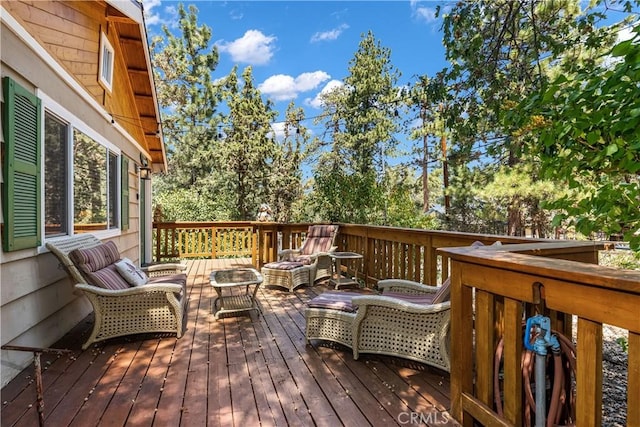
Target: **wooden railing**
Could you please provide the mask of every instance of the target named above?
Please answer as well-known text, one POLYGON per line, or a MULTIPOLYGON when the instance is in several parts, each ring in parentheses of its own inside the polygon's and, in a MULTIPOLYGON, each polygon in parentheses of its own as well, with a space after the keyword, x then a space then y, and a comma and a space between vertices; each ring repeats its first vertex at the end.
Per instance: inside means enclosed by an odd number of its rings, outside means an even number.
MULTIPOLYGON (((451 382, 452 415, 465 425, 473 425, 473 419, 485 425, 522 425, 522 375, 520 366, 523 319, 536 312, 549 316, 554 329, 568 336, 573 335, 572 318, 577 315, 577 426, 596 426, 600 424, 602 391, 602 323, 629 330, 627 425, 640 425, 640 317, 640 273, 598 266, 598 253, 605 245, 589 242, 526 239, 502 236, 344 224, 339 224, 338 250, 359 252, 364 258, 346 263, 350 274, 356 275, 365 286, 372 287, 383 278, 403 278, 429 284, 440 284, 446 276, 452 278, 452 311, 451 334, 452 359, 451 382), (504 417, 498 416, 493 405, 493 362, 496 344, 504 337, 503 372, 504 417), (475 240, 490 245, 499 240, 503 245, 474 250, 469 247, 475 240)), ((244 223, 154 223, 155 260, 183 256, 247 256, 248 250, 243 246, 225 251, 208 247, 217 239, 195 236, 240 233, 243 237, 230 239, 234 241, 252 242, 251 253, 253 263, 257 268, 276 259, 279 249, 300 247, 309 224, 244 223), (190 239, 207 243, 188 250, 180 236, 192 232, 190 239), (252 238, 245 237, 250 227, 252 238)))
POLYGON ((168 259, 185 258, 199 258, 254 257, 257 250, 257 235, 251 222, 166 222, 166 223, 153 223, 153 233, 154 261, 163 261, 168 259))
MULTIPOLYGON (((478 241, 488 246, 498 241, 504 244, 543 242, 558 242, 554 240, 537 239, 492 235, 347 224, 339 224, 339 231, 336 242, 339 251, 350 251, 363 254, 362 260, 351 260, 344 263, 352 273, 368 286, 374 286, 378 280, 385 278, 401 278, 429 284, 440 284, 449 274, 449 262, 447 254, 437 252, 438 248, 469 246, 478 241)), ((162 222, 153 224, 153 259, 158 262, 169 259, 203 257, 210 258, 233 257, 251 257, 254 265, 259 268, 266 263, 277 260, 278 250, 299 248, 304 240, 309 223, 285 224, 246 221, 248 222, 162 222)), ((571 259, 584 261, 582 254, 584 250, 580 244, 573 249, 564 249, 562 256, 566 258, 569 252, 576 253, 571 259)))
POLYGON ((341 224, 338 236, 338 250, 355 252, 363 254, 362 264, 357 273, 367 285, 375 285, 378 280, 386 278, 401 278, 434 285, 442 282, 449 274, 449 263, 446 255, 437 253, 438 248, 449 247, 468 246, 477 241, 489 246, 497 241, 506 244, 545 241, 540 240, 503 236, 427 230, 408 229, 389 227, 346 224, 341 224))
MULTIPOLYGON (((438 247, 467 246, 477 240, 489 245, 498 240, 504 243, 520 243, 538 240, 500 236, 372 226, 347 224, 339 224, 339 232, 336 241, 339 251, 350 251, 363 254, 363 260, 348 261, 343 264, 362 281, 372 287, 379 279, 391 277, 408 279, 424 283, 436 284, 448 276, 448 261, 435 251, 438 247)), ((210 258, 233 257, 252 257, 253 264, 257 267, 276 260, 279 249, 300 248, 310 223, 287 224, 256 222, 161 222, 153 224, 153 233, 154 260, 160 262, 168 259, 202 257, 210 258)))
POLYGON ((519 245, 479 251, 468 248, 443 249, 442 253, 451 259, 452 312, 451 329, 451 384, 452 416, 465 425, 472 425, 474 420, 484 425, 523 425, 523 377, 521 371, 521 357, 523 349, 523 319, 536 313, 550 317, 552 328, 571 337, 571 320, 577 318, 576 338, 577 348, 575 381, 576 387, 575 426, 602 426, 602 379, 603 323, 628 330, 627 408, 626 425, 640 425, 640 289, 640 273, 596 265, 599 245, 592 244, 590 257, 588 243, 565 243, 519 245), (498 416, 494 408, 494 361, 496 342, 504 336, 503 363, 503 417, 498 416), (567 261, 562 258, 580 261, 567 261))

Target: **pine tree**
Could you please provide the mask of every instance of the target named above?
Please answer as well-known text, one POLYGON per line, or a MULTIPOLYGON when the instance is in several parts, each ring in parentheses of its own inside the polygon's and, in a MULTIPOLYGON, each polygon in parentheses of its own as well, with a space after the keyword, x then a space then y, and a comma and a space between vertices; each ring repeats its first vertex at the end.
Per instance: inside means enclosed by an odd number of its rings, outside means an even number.
POLYGON ((224 98, 229 110, 222 126, 222 139, 218 145, 218 150, 222 164, 226 165, 227 179, 225 190, 233 197, 235 206, 232 215, 232 220, 255 220, 259 205, 269 199, 269 183, 271 179, 273 160, 277 154, 278 148, 271 124, 276 114, 272 109, 272 104, 270 100, 263 101, 260 91, 254 85, 251 67, 246 67, 241 76, 242 84, 238 81, 236 66, 226 78, 224 98))
POLYGON ((220 99, 219 90, 211 76, 218 63, 218 49, 210 43, 212 33, 209 27, 197 23, 197 8, 191 4, 187 12, 181 3, 178 8, 178 30, 182 36, 175 36, 163 25, 164 37, 154 37, 151 46, 158 100, 162 108, 163 132, 168 149, 167 153, 169 173, 158 180, 154 189, 155 193, 173 193, 176 197, 164 197, 165 202, 179 204, 183 201, 194 200, 199 207, 196 213, 190 204, 183 206, 163 207, 168 213, 173 211, 184 216, 172 219, 211 220, 220 215, 219 206, 211 196, 217 192, 217 183, 212 178, 212 172, 216 167, 215 147, 220 118, 217 108, 220 99))
POLYGON ((388 156, 393 155, 398 142, 395 138, 398 128, 395 116, 397 93, 395 86, 400 74, 391 63, 391 52, 376 41, 373 32, 363 36, 358 49, 350 63, 349 74, 345 79, 343 87, 326 97, 323 116, 328 135, 333 139, 329 151, 320 156, 318 168, 314 171, 316 198, 319 208, 326 212, 325 216, 333 221, 380 224, 387 222, 384 200, 387 194, 385 176, 388 156))

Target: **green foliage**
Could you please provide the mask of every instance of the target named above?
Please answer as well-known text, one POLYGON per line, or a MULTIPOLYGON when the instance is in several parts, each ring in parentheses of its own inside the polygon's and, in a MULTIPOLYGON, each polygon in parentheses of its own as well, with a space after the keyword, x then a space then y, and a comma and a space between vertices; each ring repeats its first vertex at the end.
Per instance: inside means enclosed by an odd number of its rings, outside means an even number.
MULTIPOLYGON (((474 173, 476 184, 486 189, 477 195, 490 203, 500 202, 502 211, 494 215, 508 219, 507 234, 518 234, 524 222, 538 221, 540 234, 546 228, 547 214, 557 213, 552 225, 575 225, 578 231, 588 234, 594 231, 624 232, 634 248, 640 246, 640 236, 633 234, 638 228, 638 193, 637 116, 637 43, 625 42, 614 48, 612 54, 625 60, 602 67, 603 53, 609 53, 614 34, 624 23, 608 28, 598 23, 607 16, 609 4, 594 0, 584 12, 576 0, 550 2, 531 0, 519 2, 500 1, 458 2, 444 18, 444 42, 451 67, 438 74, 435 80, 441 82, 441 90, 432 89, 432 105, 438 102, 444 105, 444 118, 455 143, 450 158, 454 173, 464 173, 452 179, 450 194, 463 200, 455 200, 453 209, 482 209, 483 204, 468 198, 466 167, 480 153, 483 159, 483 173, 474 173), (511 167, 524 165, 529 177, 520 176, 517 183, 506 185, 509 181, 500 168, 486 168, 489 163, 511 167), (545 179, 545 188, 530 192, 524 187, 545 179)), ((468 213, 455 211, 450 218, 454 223, 463 224, 468 213)), ((632 2, 627 2, 624 9, 628 12, 632 2)))
POLYGON ((620 337, 616 339, 616 341, 621 347, 624 352, 628 352, 628 339, 624 337, 620 337))
POLYGON ((323 112, 315 123, 324 123, 326 135, 312 139, 303 125, 303 112, 292 103, 287 108, 282 141, 276 140, 271 124, 276 114, 254 85, 251 67, 238 76, 236 67, 222 83, 214 83, 211 76, 218 62, 217 49, 210 45, 211 29, 197 24, 196 7, 179 8, 179 38, 164 29, 165 36, 152 42, 159 101, 164 110, 163 129, 167 142, 170 174, 158 179, 153 202, 161 204, 168 219, 253 219, 260 203, 270 203, 278 221, 327 221, 394 225, 404 227, 439 227, 472 232, 522 234, 529 226, 537 236, 548 236, 553 226, 568 227, 587 236, 597 231, 624 233, 634 249, 640 249, 640 131, 640 90, 640 39, 636 25, 635 39, 612 46, 613 35, 626 21, 607 28, 598 22, 606 16, 608 4, 596 0, 583 12, 577 0, 541 1, 480 0, 455 4, 443 19, 444 42, 450 66, 432 77, 422 76, 405 98, 396 86, 400 73, 391 64, 391 53, 370 33, 363 35, 342 86, 325 96, 323 112), (389 160, 397 154, 397 134, 402 128, 396 109, 405 107, 410 120, 419 120, 420 127, 407 126, 415 143, 412 166, 422 168, 422 179, 417 179, 413 169, 389 166, 389 160), (303 185, 300 166, 308 157, 314 164, 313 179, 303 185), (439 215, 425 213, 444 205, 450 199, 450 210, 439 215), (217 110, 220 102, 225 103, 227 115, 217 110), (433 169, 442 162, 447 169, 433 169))
POLYGON ((603 59, 602 65, 585 64, 572 67, 572 73, 560 74, 543 90, 528 97, 521 105, 521 112, 515 115, 522 127, 526 127, 540 143, 529 147, 530 155, 540 157, 546 178, 566 181, 570 188, 577 189, 550 206, 562 211, 562 217, 584 234, 600 231, 610 234, 622 232, 634 250, 640 250, 640 235, 636 234, 640 227, 640 123, 640 95, 637 84, 640 78, 640 26, 634 26, 634 39, 616 44, 603 59))
POLYGON ((260 203, 271 203, 276 212, 276 219, 285 220, 292 216, 291 207, 300 195, 302 151, 308 137, 298 122, 304 118, 300 109, 291 108, 287 115, 288 127, 295 125, 303 132, 287 135, 281 145, 277 143, 271 124, 276 115, 269 100, 263 100, 261 93, 254 85, 251 67, 246 68, 239 79, 236 67, 221 83, 213 83, 212 74, 218 63, 218 50, 211 42, 211 28, 197 23, 197 9, 190 5, 187 12, 181 3, 178 8, 178 35, 174 36, 167 27, 163 27, 164 36, 153 38, 152 55, 155 67, 159 103, 163 109, 163 131, 168 147, 168 159, 169 173, 158 177, 154 186, 154 205, 160 205, 167 219, 182 220, 254 220, 260 203), (221 113, 218 109, 220 103, 226 104, 227 114, 221 113))
POLYGON ((215 194, 221 177, 211 178, 211 171, 216 168, 220 161, 214 149, 217 137, 217 128, 220 118, 216 113, 218 103, 220 99, 219 88, 212 82, 211 75, 218 63, 218 53, 215 46, 210 46, 211 30, 205 25, 197 26, 197 9, 191 5, 187 12, 181 3, 178 8, 178 28, 181 36, 174 36, 165 25, 163 29, 164 37, 155 37, 151 44, 158 101, 163 110, 163 133, 168 147, 167 153, 169 173, 158 178, 160 191, 154 191, 154 203, 162 203, 164 211, 184 212, 185 216, 178 219, 201 215, 195 215, 188 199, 180 196, 186 191, 191 195, 191 200, 199 199, 198 194, 215 194), (175 199, 165 198, 162 202, 158 199, 164 193, 178 195, 175 199))
POLYGON ((164 190, 160 188, 154 188, 153 202, 155 207, 162 210, 162 221, 219 221, 230 220, 224 206, 216 202, 217 199, 207 195, 202 195, 195 193, 189 189, 184 189, 164 190))
POLYGON ((634 270, 640 270, 640 253, 626 250, 606 250, 599 253, 599 264, 602 265, 623 269, 634 270))
POLYGON ((393 155, 397 142, 394 137, 398 129, 394 116, 395 85, 400 75, 390 63, 390 50, 381 46, 370 31, 363 36, 358 49, 350 63, 349 74, 344 80, 345 86, 333 92, 325 98, 323 120, 332 139, 331 148, 319 155, 318 166, 314 172, 314 203, 320 215, 330 221, 378 224, 387 223, 384 207, 384 179, 387 156, 393 155))
POLYGON ((224 96, 229 112, 222 129, 224 137, 216 147, 228 175, 225 190, 235 198, 235 207, 231 218, 235 220, 248 220, 255 219, 259 205, 269 199, 269 185, 271 166, 279 148, 274 138, 271 123, 276 115, 269 100, 263 101, 260 91, 254 86, 251 66, 244 69, 242 76, 243 85, 239 85, 236 66, 226 78, 224 96))
MULTIPOLYGON (((388 167, 386 188, 388 188, 387 193, 384 198, 386 217, 387 218, 386 225, 397 227, 410 228, 433 229, 439 228, 439 221, 434 213, 423 213, 422 186, 422 179, 415 177, 412 169, 405 166, 388 167)), ((433 177, 431 181, 436 181, 433 177)))
POLYGON ((557 187, 552 181, 542 180, 532 173, 530 165, 521 164, 511 167, 499 167, 487 183, 483 185, 476 186, 473 191, 474 196, 483 202, 484 207, 480 213, 484 222, 492 223, 508 216, 510 212, 517 212, 518 218, 512 218, 512 223, 518 228, 514 234, 524 235, 527 228, 531 230, 532 235, 543 238, 551 237, 551 218, 549 213, 544 211, 542 207, 545 202, 557 200, 565 194, 562 190, 557 187))
POLYGON ((274 220, 280 222, 291 222, 295 214, 296 203, 302 199, 302 172, 300 168, 301 164, 304 159, 304 152, 310 138, 307 128, 303 125, 304 113, 303 108, 296 108, 293 102, 288 105, 285 118, 283 139, 275 153, 271 167, 271 173, 269 182, 270 194, 268 201, 274 213, 274 220))

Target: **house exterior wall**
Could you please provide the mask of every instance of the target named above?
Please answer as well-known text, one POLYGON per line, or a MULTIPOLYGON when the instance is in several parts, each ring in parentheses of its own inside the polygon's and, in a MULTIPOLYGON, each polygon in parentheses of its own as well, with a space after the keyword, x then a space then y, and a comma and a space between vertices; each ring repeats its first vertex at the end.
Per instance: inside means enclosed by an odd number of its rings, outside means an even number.
MULTIPOLYGON (((108 94, 97 81, 100 31, 111 24, 105 21, 105 2, 4 2, 0 5, 2 20, 0 31, 1 58, 0 73, 2 78, 9 77, 29 92, 54 104, 106 141, 119 152, 119 156, 128 158, 128 228, 110 229, 94 233, 104 241, 113 240, 123 256, 135 261, 139 259, 139 216, 138 193, 141 185, 135 165, 140 163, 141 155, 147 156, 145 136, 140 127, 123 120, 112 123, 110 114, 114 112, 119 117, 134 117, 137 113, 133 90, 126 76, 125 66, 117 40, 111 41, 115 51, 115 67, 112 93, 108 94), (85 58, 86 64, 75 63, 69 56, 74 49, 83 52, 78 57, 85 58), (70 27, 77 29, 82 27, 83 40, 68 33, 70 27)), ((59 266, 57 258, 45 248, 44 219, 41 219, 42 237, 40 246, 8 252, 0 247, 0 339, 2 345, 8 344, 35 347, 49 347, 91 313, 91 306, 86 297, 74 294, 72 282, 59 266)), ((33 361, 32 353, 1 350, 1 387, 6 384, 33 361)), ((3 233, 6 233, 7 221, 4 217, 3 233)))

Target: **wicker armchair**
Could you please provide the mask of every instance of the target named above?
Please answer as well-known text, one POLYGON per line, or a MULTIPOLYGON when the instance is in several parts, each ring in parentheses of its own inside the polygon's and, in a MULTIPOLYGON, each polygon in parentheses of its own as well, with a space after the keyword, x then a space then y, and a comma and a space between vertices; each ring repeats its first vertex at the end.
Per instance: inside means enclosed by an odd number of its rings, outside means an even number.
POLYGON ((407 280, 391 279, 378 281, 378 287, 383 294, 368 293, 363 290, 355 291, 331 291, 323 293, 308 302, 305 312, 306 324, 305 334, 308 344, 313 340, 330 341, 337 342, 352 348, 354 359, 358 359, 361 353, 375 353, 410 359, 450 371, 449 328, 450 316, 449 281, 439 287, 429 286, 407 280))
POLYGON ((387 279, 378 282, 378 287, 383 291, 382 295, 370 296, 354 296, 352 300, 356 313, 352 326, 353 345, 352 345, 354 360, 362 353, 374 353, 410 359, 442 369, 450 372, 450 301, 448 301, 448 284, 438 287, 428 286, 403 280, 387 279), (405 298, 398 298, 404 287, 407 291, 405 298), (439 302, 440 298, 446 298, 447 301, 439 302))
POLYGON ((279 252, 278 261, 266 264, 262 267, 261 271, 265 286, 275 286, 287 288, 291 292, 296 288, 304 284, 312 284, 321 279, 330 277, 332 273, 332 262, 328 253, 335 250, 335 242, 338 231, 338 225, 315 225, 309 227, 304 241, 300 249, 287 249, 279 252))
POLYGON ((93 343, 115 337, 142 333, 173 332, 180 338, 183 333, 185 308, 187 300, 185 266, 181 264, 163 264, 142 268, 149 277, 147 284, 119 289, 109 289, 89 284, 87 278, 72 260, 69 254, 76 250, 94 250, 102 245, 101 241, 91 234, 80 234, 46 243, 47 248, 59 259, 62 266, 76 284, 75 289, 85 295, 92 304, 95 316, 92 333, 81 348, 86 349, 93 343))

